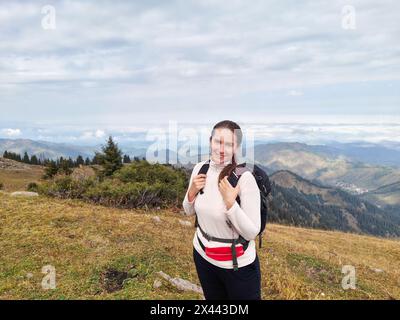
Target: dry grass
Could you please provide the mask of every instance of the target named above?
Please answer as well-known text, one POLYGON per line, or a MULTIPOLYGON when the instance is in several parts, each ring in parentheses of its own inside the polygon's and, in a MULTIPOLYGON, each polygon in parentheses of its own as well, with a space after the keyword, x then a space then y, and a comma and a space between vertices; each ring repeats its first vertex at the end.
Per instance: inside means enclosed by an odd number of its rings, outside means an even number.
MULTIPOLYGON (((178 219, 185 219, 178 212, 159 210, 152 211, 111 209, 92 205, 73 200, 59 200, 42 197, 34 198, 13 198, 0 193, 0 299, 196 299, 201 299, 200 295, 193 293, 183 293, 165 284, 157 289, 153 289, 153 281, 158 278, 155 273, 161 270, 175 277, 180 277, 199 284, 192 256, 192 241, 194 229, 181 226, 178 219), (107 292, 104 285, 104 273, 109 269, 133 272, 134 276, 122 284, 121 289, 114 292, 107 292), (44 276, 41 272, 42 267, 49 264, 56 267, 56 290, 42 290, 41 281, 44 276), (158 215, 163 220, 161 224, 153 223, 153 215, 158 215)), ((400 250, 399 241, 335 232, 330 232, 268 224, 262 249, 258 249, 262 271, 262 299, 400 299, 400 250), (357 290, 342 290, 341 285, 341 267, 348 264, 356 268, 357 290), (372 268, 383 269, 380 273, 373 271, 372 268)), ((193 222, 193 217, 185 218, 193 222)))
POLYGON ((270 276, 265 276, 263 285, 271 298, 300 299, 400 299, 400 250, 399 241, 339 232, 288 227, 277 225, 269 225, 266 237, 267 251, 263 259, 265 273, 270 276), (355 267, 356 273, 356 290, 343 290, 341 286, 342 277, 345 275, 341 273, 343 265, 351 265, 355 267), (384 272, 377 272, 373 269, 380 269, 384 272))
POLYGON ((40 180, 43 174, 44 170, 42 166, 35 166, 31 165, 29 170, 16 170, 10 169, 4 170, 0 170, 0 181, 4 186, 4 191, 9 192, 24 190, 26 190, 27 185, 31 182, 36 182, 40 180))

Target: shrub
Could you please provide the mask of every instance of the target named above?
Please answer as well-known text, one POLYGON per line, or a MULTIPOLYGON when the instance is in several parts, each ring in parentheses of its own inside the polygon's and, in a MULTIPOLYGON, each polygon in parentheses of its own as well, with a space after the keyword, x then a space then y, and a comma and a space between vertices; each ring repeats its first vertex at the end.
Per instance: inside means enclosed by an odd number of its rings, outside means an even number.
POLYGON ((173 167, 161 164, 151 164, 145 160, 141 160, 125 166, 116 172, 114 173, 113 177, 118 179, 121 181, 126 183, 131 182, 146 182, 150 184, 158 182, 173 186, 179 188, 186 185, 186 176, 182 170, 174 169, 173 167))
POLYGON ((0 190, 3 190, 4 186, 4 185, 1 181, 0 183, 0 190))
POLYGON ((84 196, 86 200, 104 205, 125 208, 138 208, 147 206, 149 207, 162 206, 168 204, 170 199, 166 199, 162 197, 162 192, 163 186, 158 183, 151 185, 145 182, 125 183, 121 183, 120 181, 112 180, 106 180, 93 186, 86 191, 84 196))
POLYGON ((27 186, 27 191, 34 192, 38 192, 38 184, 34 182, 30 182, 27 186))
POLYGON ((83 198, 83 195, 89 187, 95 183, 92 178, 85 179, 80 181, 76 180, 69 176, 63 176, 57 178, 53 180, 42 184, 38 186, 38 192, 46 195, 61 198, 83 198))
POLYGON ((144 160, 140 160, 125 166, 114 173, 112 177, 92 178, 88 178, 77 180, 69 176, 60 177, 44 183, 38 187, 38 192, 51 196, 62 198, 76 198, 85 200, 89 202, 110 206, 125 208, 158 207, 179 206, 183 198, 186 189, 187 179, 185 172, 181 170, 174 169, 173 167, 160 164, 151 164, 144 160))

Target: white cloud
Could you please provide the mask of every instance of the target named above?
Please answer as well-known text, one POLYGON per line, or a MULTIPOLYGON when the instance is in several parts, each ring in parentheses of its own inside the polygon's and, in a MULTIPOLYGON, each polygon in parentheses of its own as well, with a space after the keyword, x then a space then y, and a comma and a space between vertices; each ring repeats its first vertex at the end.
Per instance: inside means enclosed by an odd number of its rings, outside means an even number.
POLYGON ((80 136, 79 139, 83 140, 100 139, 104 137, 105 135, 105 131, 98 129, 94 131, 83 131, 80 136))
MULTIPOLYGON (((54 3, 57 16, 57 29, 50 32, 40 28, 42 4, 32 0, 20 1, 4 0, 0 5, 0 109, 7 105, 8 117, 31 119, 54 118, 67 119, 74 123, 99 118, 107 123, 118 124, 122 121, 142 123, 141 115, 148 114, 148 118, 158 117, 161 121, 179 114, 189 120, 197 112, 196 117, 205 114, 218 118, 235 111, 240 119, 249 116, 253 102, 263 102, 262 98, 253 98, 260 92, 283 91, 284 101, 274 100, 274 108, 289 113, 285 105, 288 96, 311 95, 309 88, 363 81, 387 81, 400 79, 399 31, 400 21, 397 16, 400 6, 399 2, 381 0, 378 5, 373 0, 355 1, 357 29, 351 31, 341 28, 342 0, 319 3, 314 1, 286 2, 255 0, 249 5, 247 1, 187 1, 153 2, 107 1, 96 2, 61 0, 54 3), (25 107, 28 96, 31 109, 25 107)), ((82 135, 82 139, 101 138, 94 130, 82 135)), ((348 111, 363 113, 364 109, 355 106, 349 101, 348 111)), ((261 108, 251 114, 254 119, 266 117, 261 108)), ((378 102, 371 108, 381 112, 386 109, 378 102)), ((321 108, 331 100, 321 101, 321 108)), ((391 108, 399 103, 391 100, 391 108)), ((308 106, 304 105, 302 111, 307 111, 308 106)), ((343 108, 339 101, 336 106, 343 108)))
POLYGON ((88 139, 92 139, 94 136, 92 131, 86 131, 82 133, 80 137, 80 139, 84 140, 88 139))
POLYGON ((22 133, 20 129, 19 129, 5 128, 7 129, 2 129, 2 133, 6 136, 11 137, 16 137, 21 135, 22 133))
POLYGON ((96 138, 101 138, 105 136, 105 132, 102 130, 96 130, 95 135, 96 138))
MULTIPOLYGON (((300 115, 271 117, 264 121, 251 122, 239 121, 239 124, 245 132, 249 130, 254 133, 256 139, 271 141, 302 142, 314 144, 318 144, 334 140, 342 142, 365 141, 365 142, 382 143, 389 141, 400 142, 400 117, 354 116, 339 116, 323 117, 300 115)), ((57 142, 65 142, 80 145, 97 145, 105 142, 104 137, 109 134, 125 145, 132 147, 145 145, 146 137, 150 130, 157 129, 168 134, 168 126, 154 124, 148 125, 139 124, 130 126, 122 126, 118 125, 99 127, 87 125, 83 126, 60 126, 48 125, 45 134, 38 134, 39 128, 23 126, 19 129, 0 128, 0 133, 21 133, 18 137, 57 142)), ((206 138, 214 123, 198 119, 195 123, 177 123, 178 134, 187 129, 195 130, 197 134, 207 133, 206 138)))
POLYGON ((303 94, 303 92, 302 91, 294 90, 290 90, 288 93, 289 96, 302 96, 303 94))
POLYGON ((4 71, 0 83, 17 82, 37 82, 48 80, 96 81, 133 80, 138 73, 148 77, 153 85, 157 83, 166 87, 175 81, 185 83, 187 75, 201 79, 206 76, 213 82, 220 82, 229 74, 241 90, 249 90, 248 80, 257 79, 257 87, 270 87, 270 82, 276 83, 277 87, 288 87, 297 82, 299 74, 293 71, 301 71, 303 79, 307 77, 312 82, 338 82, 357 79, 377 79, 385 70, 386 78, 399 78, 399 70, 390 68, 400 62, 395 44, 398 39, 399 24, 393 16, 398 3, 382 1, 379 7, 371 0, 354 5, 359 21, 356 33, 341 29, 341 10, 343 3, 338 0, 323 6, 308 0, 301 5, 286 5, 255 0, 251 6, 240 0, 231 7, 217 1, 202 5, 194 1, 179 3, 148 5, 140 5, 127 2, 103 2, 99 4, 74 1, 60 1, 55 5, 58 21, 55 33, 32 28, 32 24, 39 23, 41 6, 34 1, 18 2, 5 1, 4 10, 0 11, 5 21, 2 26, 0 53, 6 59, 3 63, 4 71), (327 71, 334 69, 344 72, 332 78, 326 78, 327 71), (18 23, 18 38, 12 33, 18 23), (176 66, 165 67, 172 63, 176 66))

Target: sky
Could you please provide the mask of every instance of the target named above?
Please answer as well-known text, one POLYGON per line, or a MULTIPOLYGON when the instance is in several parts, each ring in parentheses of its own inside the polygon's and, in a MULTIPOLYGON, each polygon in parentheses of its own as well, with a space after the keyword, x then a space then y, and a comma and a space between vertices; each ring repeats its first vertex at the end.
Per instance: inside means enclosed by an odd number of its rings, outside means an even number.
POLYGON ((84 144, 102 141, 109 133, 128 141, 138 132, 157 126, 166 126, 172 121, 187 127, 199 125, 211 127, 219 120, 230 119, 244 126, 258 128, 259 135, 267 139, 314 140, 335 139, 345 141, 360 139, 376 142, 384 140, 400 141, 400 20, 398 16, 400 1, 378 1, 250 1, 122 1, 13 1, 1 0, 0 6, 0 138, 27 138, 84 144))

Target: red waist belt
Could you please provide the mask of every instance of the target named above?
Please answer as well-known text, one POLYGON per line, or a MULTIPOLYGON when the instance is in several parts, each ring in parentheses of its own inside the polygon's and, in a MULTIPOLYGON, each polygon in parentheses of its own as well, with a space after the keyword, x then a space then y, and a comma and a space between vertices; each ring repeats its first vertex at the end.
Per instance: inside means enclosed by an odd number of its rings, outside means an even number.
MULTIPOLYGON (((205 247, 198 236, 197 236, 199 244, 205 252, 207 256, 213 259, 220 261, 225 261, 232 260, 233 258, 232 253, 232 249, 230 246, 220 247, 205 247)), ((244 253, 244 249, 242 245, 235 247, 236 254, 236 257, 241 257, 244 253)))

